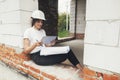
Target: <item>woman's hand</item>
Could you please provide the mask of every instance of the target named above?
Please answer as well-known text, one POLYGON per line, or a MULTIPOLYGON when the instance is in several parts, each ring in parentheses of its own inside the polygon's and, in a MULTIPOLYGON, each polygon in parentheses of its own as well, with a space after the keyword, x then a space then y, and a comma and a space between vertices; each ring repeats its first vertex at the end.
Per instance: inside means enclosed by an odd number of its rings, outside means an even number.
POLYGON ((29 54, 32 50, 38 46, 42 45, 42 42, 37 41, 37 42, 30 46, 30 40, 27 38, 25 38, 23 42, 24 44, 24 51, 22 51, 26 54, 29 54))
POLYGON ((52 40, 50 44, 45 44, 46 47, 50 47, 54 45, 55 45, 56 41, 54 39, 53 42, 52 40))
POLYGON ((38 40, 35 44, 35 46, 42 46, 42 42, 38 42, 38 40))
POLYGON ((51 44, 52 46, 56 44, 56 40, 52 40, 54 41, 51 41, 51 44))

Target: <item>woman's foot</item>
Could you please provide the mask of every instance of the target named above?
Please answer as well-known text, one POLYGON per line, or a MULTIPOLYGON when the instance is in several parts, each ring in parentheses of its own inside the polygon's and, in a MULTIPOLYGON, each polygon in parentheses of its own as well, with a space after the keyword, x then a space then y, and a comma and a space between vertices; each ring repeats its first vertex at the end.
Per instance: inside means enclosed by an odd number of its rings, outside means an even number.
POLYGON ((81 64, 77 64, 76 67, 82 71, 83 70, 83 66, 81 64))
POLYGON ((81 70, 80 71, 79 70, 80 74, 81 79, 83 76, 83 66, 81 64, 77 64, 76 67, 81 70))

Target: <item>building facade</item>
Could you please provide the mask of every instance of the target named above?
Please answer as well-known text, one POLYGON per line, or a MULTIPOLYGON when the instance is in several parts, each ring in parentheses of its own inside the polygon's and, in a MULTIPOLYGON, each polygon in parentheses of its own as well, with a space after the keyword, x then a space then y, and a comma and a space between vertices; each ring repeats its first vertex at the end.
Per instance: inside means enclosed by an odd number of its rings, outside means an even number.
MULTIPOLYGON (((120 61, 119 63, 120 57, 120 4, 120 0, 86 0, 88 1, 82 0, 72 0, 71 3, 71 11, 70 30, 71 34, 73 34, 75 30, 77 37, 79 38, 83 38, 84 33, 85 34, 84 45, 84 64, 91 67, 94 67, 93 70, 96 70, 96 68, 103 69, 104 71, 108 71, 120 74, 120 61)), ((38 4, 38 0, 0 0, 0 42, 5 44, 13 46, 22 48, 22 36, 24 32, 27 28, 31 26, 30 22, 30 18, 32 11, 37 9, 41 9, 43 7, 39 7, 40 1, 38 4)), ((53 21, 57 19, 57 4, 55 9, 52 5, 50 10, 54 10, 47 17, 49 20, 50 18, 50 16, 54 16, 53 21)), ((56 36, 57 34, 56 24, 52 24, 54 25, 53 33, 52 31, 48 31, 50 32, 49 34, 55 33, 56 36)), ((49 3, 49 4, 53 5, 55 3, 49 3)), ((50 19, 48 22, 48 25, 49 23, 50 19)), ((51 1, 54 2, 54 0, 51 1)), ((56 4, 58 3, 56 2, 55 2, 56 4)), ((45 6, 47 5, 42 5, 45 6)), ((49 30, 51 29, 46 29, 49 30)))
POLYGON ((120 4, 120 0, 87 0, 86 11, 86 26, 85 35, 85 39, 84 44, 85 42, 84 53, 84 64, 98 68, 113 72, 118 73, 120 73, 120 61, 119 63, 120 57, 120 24, 120 4))

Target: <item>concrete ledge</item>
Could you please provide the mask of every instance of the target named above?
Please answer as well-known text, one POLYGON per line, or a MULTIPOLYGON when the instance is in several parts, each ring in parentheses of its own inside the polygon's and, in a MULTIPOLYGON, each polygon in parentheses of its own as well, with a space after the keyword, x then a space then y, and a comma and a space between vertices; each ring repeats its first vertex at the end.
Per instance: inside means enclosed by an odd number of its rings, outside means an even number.
POLYGON ((7 47, 4 45, 0 45, 0 60, 9 66, 15 68, 13 69, 17 69, 25 73, 26 74, 30 75, 39 80, 79 80, 81 79, 79 75, 79 70, 75 68, 72 66, 61 64, 59 64, 51 66, 43 66, 37 65, 32 61, 25 55, 16 53, 16 52, 13 48, 7 47))
POLYGON ((70 36, 74 36, 75 35, 76 37, 76 39, 84 39, 84 35, 86 34, 82 33, 76 33, 76 35, 74 33, 70 33, 70 36))

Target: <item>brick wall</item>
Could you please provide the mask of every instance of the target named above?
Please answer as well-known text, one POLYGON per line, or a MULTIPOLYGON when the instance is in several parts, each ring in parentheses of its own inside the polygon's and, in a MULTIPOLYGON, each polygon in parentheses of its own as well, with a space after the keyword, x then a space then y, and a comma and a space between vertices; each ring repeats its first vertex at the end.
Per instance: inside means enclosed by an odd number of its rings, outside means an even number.
POLYGON ((23 64, 24 61, 26 61, 30 60, 30 58, 23 54, 17 54, 13 48, 6 47, 5 45, 1 45, 0 48, 0 60, 8 65, 18 69, 19 70, 23 71, 23 72, 28 74, 34 77, 39 80, 44 80, 44 77, 50 78, 52 80, 56 79, 55 78, 55 77, 46 73, 42 72, 41 71, 41 75, 39 75, 40 71, 41 70, 35 69, 35 68, 30 66, 30 65, 23 64))
POLYGON ((74 36, 75 34, 76 38, 77 39, 84 39, 84 33, 79 33, 73 34, 75 33, 70 33, 70 36, 74 36))
POLYGON ((98 70, 100 71, 93 70, 97 68, 92 68, 92 69, 88 67, 85 67, 83 71, 84 73, 84 75, 83 80, 120 80, 120 74, 119 74, 112 72, 100 69, 98 70), (102 73, 102 71, 103 71, 103 72, 102 73))

